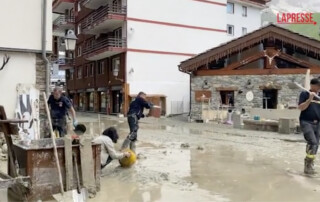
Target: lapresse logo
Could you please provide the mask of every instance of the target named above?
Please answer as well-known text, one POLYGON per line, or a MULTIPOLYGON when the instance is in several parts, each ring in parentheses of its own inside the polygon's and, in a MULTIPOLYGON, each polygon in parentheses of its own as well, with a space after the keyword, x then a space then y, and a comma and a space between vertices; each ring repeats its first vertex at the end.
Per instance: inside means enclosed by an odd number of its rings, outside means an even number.
POLYGON ((315 13, 278 13, 277 16, 277 23, 280 24, 309 24, 316 25, 317 23, 318 22, 314 21, 313 14, 315 13))

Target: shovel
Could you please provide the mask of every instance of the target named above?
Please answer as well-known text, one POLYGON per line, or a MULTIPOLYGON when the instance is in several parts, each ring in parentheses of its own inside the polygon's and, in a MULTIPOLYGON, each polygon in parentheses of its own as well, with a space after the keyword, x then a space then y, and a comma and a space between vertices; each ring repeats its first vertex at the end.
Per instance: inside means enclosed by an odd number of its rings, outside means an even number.
POLYGON ((55 199, 56 200, 60 202, 67 202, 71 201, 76 202, 81 202, 84 200, 78 200, 78 198, 73 196, 77 193, 78 195, 77 190, 73 190, 65 192, 64 191, 63 181, 62 176, 61 170, 59 162, 57 148, 55 140, 55 135, 52 126, 51 117, 49 109, 47 102, 47 98, 46 93, 43 93, 43 96, 47 114, 51 136, 52 139, 54 152, 56 163, 57 168, 59 176, 60 192, 60 194, 54 194, 53 196, 55 199))

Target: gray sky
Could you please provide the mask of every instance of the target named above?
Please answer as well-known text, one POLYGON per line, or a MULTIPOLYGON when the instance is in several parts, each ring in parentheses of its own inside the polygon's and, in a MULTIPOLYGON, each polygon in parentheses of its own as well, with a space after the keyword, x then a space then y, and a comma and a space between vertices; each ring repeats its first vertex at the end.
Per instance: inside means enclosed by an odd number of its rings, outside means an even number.
POLYGON ((320 0, 271 0, 271 5, 279 8, 287 10, 290 12, 295 12, 301 10, 310 10, 314 12, 320 12, 320 0))

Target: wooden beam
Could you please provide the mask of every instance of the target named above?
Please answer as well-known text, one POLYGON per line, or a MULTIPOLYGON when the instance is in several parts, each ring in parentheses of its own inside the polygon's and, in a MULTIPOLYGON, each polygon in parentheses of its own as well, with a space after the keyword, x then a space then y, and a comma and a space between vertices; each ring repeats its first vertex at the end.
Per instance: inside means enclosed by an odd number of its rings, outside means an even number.
POLYGON ((218 87, 217 86, 216 91, 236 91, 240 88, 233 86, 229 86, 231 87, 218 87))
MULTIPOLYGON (((199 70, 195 72, 195 75, 198 76, 214 76, 227 75, 225 76, 232 75, 267 75, 278 74, 282 75, 287 74, 304 74, 306 73, 306 69, 302 68, 296 68, 288 69, 290 68, 286 69, 257 69, 237 70, 199 70)), ((310 68, 312 74, 320 74, 320 68, 310 68)))
POLYGON ((265 53, 262 51, 260 52, 259 52, 253 55, 247 57, 237 62, 235 62, 231 64, 224 68, 222 69, 225 70, 234 70, 239 68, 245 65, 255 61, 263 57, 264 57, 265 53))
POLYGON ((278 57, 286 61, 288 61, 292 63, 297 64, 304 67, 308 68, 317 67, 317 66, 307 61, 300 59, 297 58, 285 53, 280 53, 278 57))

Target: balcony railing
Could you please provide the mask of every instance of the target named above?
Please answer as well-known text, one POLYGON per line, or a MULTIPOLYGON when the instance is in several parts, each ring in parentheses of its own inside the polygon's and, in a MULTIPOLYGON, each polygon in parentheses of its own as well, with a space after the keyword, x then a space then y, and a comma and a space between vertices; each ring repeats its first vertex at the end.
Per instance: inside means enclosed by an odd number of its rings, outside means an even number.
POLYGON ((126 38, 117 38, 110 37, 100 40, 95 40, 91 45, 84 48, 83 53, 86 54, 90 53, 106 48, 125 48, 126 46, 126 38))
POLYGON ((75 64, 75 60, 72 58, 59 58, 58 60, 58 64, 61 65, 65 65, 74 66, 75 64))
POLYGON ((75 18, 74 16, 70 16, 60 15, 54 22, 53 24, 58 26, 62 25, 75 23, 75 18))
POLYGON ((81 22, 81 27, 82 29, 86 29, 93 25, 95 23, 100 21, 106 17, 111 14, 125 15, 127 10, 126 7, 127 6, 119 6, 115 5, 111 6, 112 5, 108 5, 98 9, 92 13, 81 22))

